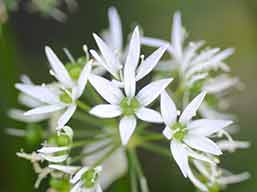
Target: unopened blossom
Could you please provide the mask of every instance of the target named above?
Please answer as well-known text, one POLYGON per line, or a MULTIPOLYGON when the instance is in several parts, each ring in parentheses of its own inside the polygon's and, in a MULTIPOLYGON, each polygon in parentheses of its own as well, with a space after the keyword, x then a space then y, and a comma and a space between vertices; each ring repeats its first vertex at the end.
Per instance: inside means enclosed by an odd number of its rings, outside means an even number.
POLYGON ((221 189, 225 189, 228 185, 233 184, 239 183, 249 179, 250 178, 250 174, 248 172, 244 172, 239 174, 234 174, 227 170, 219 167, 216 165, 207 164, 207 163, 197 160, 193 160, 193 163, 198 172, 200 173, 202 177, 204 177, 206 187, 209 189, 207 190, 211 192, 214 191, 220 191, 221 189))
POLYGON ((46 54, 48 58, 50 64, 52 68, 51 73, 58 81, 57 85, 52 86, 42 85, 30 85, 22 83, 16 84, 16 88, 28 95, 40 101, 43 104, 34 108, 25 113, 25 115, 31 115, 48 114, 54 112, 60 111, 64 111, 61 115, 57 123, 57 130, 59 130, 66 125, 66 124, 70 119, 75 111, 77 107, 76 101, 78 100, 83 93, 86 86, 88 76, 91 70, 91 61, 83 63, 74 63, 64 66, 63 64, 55 54, 49 47, 46 47, 46 54))
POLYGON ((49 168, 60 171, 70 175, 71 177, 70 182, 73 186, 73 187, 70 192, 102 192, 102 189, 98 181, 99 176, 102 170, 103 169, 99 166, 93 168, 89 167, 81 167, 69 166, 54 164, 49 165, 49 168))
POLYGON ((113 76, 115 80, 120 82, 121 86, 124 86, 123 82, 125 77, 123 72, 125 71, 126 65, 130 65, 130 69, 135 73, 135 80, 137 81, 143 79, 147 75, 154 69, 165 52, 167 48, 166 44, 162 46, 144 60, 139 65, 140 59, 140 49, 141 45, 140 35, 138 27, 136 27, 132 35, 129 45, 127 56, 124 61, 120 59, 112 48, 97 35, 93 34, 95 39, 99 49, 100 49, 101 55, 100 55, 94 50, 90 50, 90 52, 97 62, 101 65, 113 76))
POLYGON ((204 41, 192 42, 185 46, 184 43, 187 36, 186 32, 182 25, 180 12, 176 12, 173 19, 173 26, 171 34, 171 42, 163 40, 152 38, 146 37, 142 38, 142 43, 149 46, 158 47, 165 45, 169 43, 170 45, 167 50, 171 54, 172 60, 167 61, 160 63, 159 68, 160 69, 167 72, 171 70, 178 69, 181 78, 183 79, 186 86, 190 87, 195 83, 206 78, 208 76, 208 72, 212 70, 222 69, 224 71, 229 71, 229 67, 223 61, 230 56, 234 51, 233 49, 226 49, 222 51, 218 48, 210 48, 199 51, 204 45, 204 41))
POLYGON ((231 140, 233 141, 227 140, 221 140, 217 142, 217 144, 222 151, 234 152, 235 151, 238 149, 246 149, 250 147, 250 143, 246 141, 239 141, 231 140))
POLYGON ((65 161, 69 156, 69 151, 71 148, 72 141, 73 137, 73 131, 70 127, 66 126, 62 129, 63 131, 64 132, 60 132, 59 135, 58 135, 51 140, 50 139, 50 143, 43 144, 43 147, 36 151, 38 152, 38 153, 44 160, 55 163, 59 163, 65 161))
POLYGON ((193 120, 192 118, 196 115, 197 111, 205 97, 206 93, 202 92, 191 101, 184 110, 178 118, 178 115, 176 106, 173 101, 169 96, 165 90, 161 95, 161 113, 166 126, 163 132, 164 136, 171 141, 170 147, 172 155, 180 168, 182 172, 185 177, 189 177, 194 184, 198 187, 204 191, 206 191, 206 187, 194 177, 189 165, 189 157, 212 163, 207 156, 199 153, 200 152, 215 155, 221 155, 222 153, 221 149, 213 141, 209 139, 210 136, 229 125, 233 122, 229 121, 223 120, 215 120, 203 119, 193 120))

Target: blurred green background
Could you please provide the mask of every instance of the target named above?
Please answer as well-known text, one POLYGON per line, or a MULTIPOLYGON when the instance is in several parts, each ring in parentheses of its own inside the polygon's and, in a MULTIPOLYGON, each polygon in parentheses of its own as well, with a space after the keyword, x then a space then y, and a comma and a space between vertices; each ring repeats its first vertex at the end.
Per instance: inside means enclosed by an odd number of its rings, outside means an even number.
MULTIPOLYGON (((111 4, 117 7, 121 16, 125 35, 138 23, 142 26, 146 35, 169 39, 171 27, 172 16, 176 10, 181 10, 183 18, 183 22, 192 40, 206 40, 210 46, 227 47, 236 47, 236 52, 229 60, 234 74, 240 77, 246 86, 244 91, 233 96, 231 111, 238 115, 241 132, 234 138, 245 140, 250 140, 252 144, 251 148, 231 155, 227 155, 223 161, 223 165, 236 173, 245 170, 253 174, 251 179, 240 184, 231 186, 225 191, 230 192, 257 191, 257 71, 257 0, 251 0, 135 0, 79 0, 79 11, 70 15, 66 23, 59 23, 52 19, 45 19, 36 14, 27 13, 24 8, 11 14, 8 22, 4 27, 3 34, 0 38, 0 192, 23 192, 37 191, 32 187, 35 179, 30 163, 17 158, 15 154, 23 145, 22 140, 8 136, 3 132, 6 127, 21 126, 6 117, 6 110, 11 107, 15 107, 17 93, 13 86, 18 80, 20 74, 27 73, 35 82, 46 82, 48 77, 48 67, 44 51, 44 45, 51 45, 55 51, 63 56, 60 49, 67 46, 76 57, 82 54, 82 45, 86 43, 91 47, 95 46, 91 34, 95 32, 100 32, 108 26, 107 9, 111 4)), ((183 178, 175 164, 166 159, 160 158, 149 153, 142 153, 141 157, 142 163, 149 180, 151 191, 194 192, 191 184, 183 178)), ((126 191, 124 186, 115 191, 121 192, 126 191)))

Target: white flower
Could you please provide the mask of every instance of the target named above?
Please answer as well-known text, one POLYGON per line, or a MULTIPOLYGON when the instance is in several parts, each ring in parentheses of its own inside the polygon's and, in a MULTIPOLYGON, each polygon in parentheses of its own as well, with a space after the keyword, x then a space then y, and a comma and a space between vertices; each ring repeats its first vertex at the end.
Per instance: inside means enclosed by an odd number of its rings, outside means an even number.
POLYGON ((55 76, 59 83, 56 87, 43 85, 42 86, 34 85, 22 84, 20 83, 16 84, 16 88, 28 95, 40 101, 43 104, 25 113, 25 115, 30 115, 47 114, 58 111, 65 110, 65 111, 60 117, 57 123, 57 130, 63 128, 70 119, 75 111, 77 106, 76 101, 83 93, 87 82, 87 79, 91 70, 91 60, 83 66, 79 66, 75 64, 71 64, 68 71, 59 59, 49 47, 46 47, 46 53, 49 61, 52 68, 51 74, 55 76))
POLYGON ((206 187, 197 180, 192 173, 188 162, 190 156, 196 159, 213 163, 208 157, 197 152, 201 152, 214 155, 221 155, 222 153, 219 147, 211 140, 208 137, 221 130, 232 123, 231 121, 202 119, 196 120, 192 120, 201 104, 206 94, 207 93, 203 92, 194 98, 183 111, 178 120, 177 119, 177 110, 175 104, 165 91, 161 95, 161 113, 166 126, 163 133, 166 138, 171 140, 170 146, 172 155, 179 166, 182 172, 185 177, 189 177, 195 185, 204 191, 206 191, 206 187), (193 150, 197 150, 196 152, 193 150))
POLYGON ((222 151, 234 152, 235 150, 240 149, 246 149, 250 147, 250 143, 246 141, 239 141, 231 140, 233 141, 227 140, 220 140, 222 141, 218 141, 217 144, 222 151))
POLYGON ((121 89, 116 86, 110 81, 102 77, 94 75, 90 75, 89 80, 92 85, 96 90, 109 104, 102 104, 98 105, 91 109, 90 113, 98 117, 103 118, 112 118, 122 116, 119 125, 121 140, 123 145, 127 144, 136 127, 136 117, 144 121, 160 123, 162 120, 160 114, 156 111, 146 107, 155 100, 164 89, 168 86, 172 79, 166 79, 155 81, 149 84, 136 94, 135 95, 136 89, 135 77, 133 73, 125 65, 125 76, 124 80, 125 86, 125 96, 121 89))
MULTIPOLYGON (((126 174, 128 167, 127 159, 125 151, 121 148, 120 148, 114 152, 110 157, 103 162, 101 166, 102 166, 103 171, 100 175, 99 178, 99 182, 103 189, 107 189, 110 185, 118 179, 126 174)), ((99 159, 110 150, 111 146, 110 144, 108 147, 106 147, 100 151, 89 156, 86 156, 83 160, 83 165, 90 166, 91 166, 99 159)), ((105 146, 112 141, 110 140, 112 139, 105 139, 96 143, 89 145, 84 148, 84 153, 90 153, 90 151, 94 151, 100 148, 105 146)))
POLYGON ((81 167, 83 168, 72 166, 67 166, 55 164, 49 165, 49 168, 60 171, 65 173, 71 175, 70 183, 74 185, 70 192, 102 192, 101 186, 99 185, 98 181, 99 179, 98 178, 102 169, 100 166, 94 168, 86 167, 81 167))
POLYGON ((63 131, 64 132, 59 132, 58 138, 56 142, 57 146, 53 146, 52 144, 44 144, 42 148, 38 150, 37 151, 39 155, 40 156, 44 159, 50 162, 57 163, 59 163, 65 161, 69 156, 69 151, 71 148, 70 144, 71 144, 73 137, 73 132, 71 128, 67 126, 66 126, 62 129, 63 131))
POLYGON ((150 72, 157 63, 163 53, 164 53, 165 49, 161 50, 162 54, 157 54, 158 58, 156 59, 156 54, 153 53, 154 56, 149 56, 149 58, 155 58, 150 60, 146 59, 137 69, 140 55, 140 37, 138 29, 137 27, 134 31, 130 42, 128 54, 125 62, 124 69, 120 72, 121 66, 119 61, 112 51, 99 37, 95 35, 96 40, 101 51, 105 59, 102 63, 113 76, 117 78, 122 72, 122 81, 121 83, 124 88, 125 96, 121 89, 114 83, 100 76, 92 75, 89 77, 89 81, 96 90, 109 104, 96 105, 89 113, 102 118, 112 118, 122 116, 119 125, 121 140, 123 145, 127 144, 136 127, 136 120, 135 116, 144 121, 151 122, 160 122, 162 121, 159 113, 146 107, 155 100, 164 89, 168 86, 172 79, 164 79, 153 82, 146 86, 136 94, 136 81, 141 79, 150 72))
MULTIPOLYGON (((173 19, 173 27, 171 35, 171 40, 170 45, 167 50, 170 54, 172 56, 173 60, 166 62, 161 63, 159 68, 165 71, 174 69, 174 67, 178 69, 181 76, 188 85, 189 86, 198 81, 204 79, 208 75, 208 71, 212 70, 221 69, 228 72, 229 68, 223 61, 231 55, 235 51, 232 49, 227 49, 222 51, 218 48, 209 49, 203 50, 199 53, 198 52, 200 48, 204 45, 204 41, 195 42, 191 42, 186 46, 184 46, 184 42, 186 38, 186 33, 182 25, 181 20, 181 16, 179 12, 176 12, 173 19)), ((160 47, 170 42, 157 39, 145 37, 142 39, 142 43, 149 46, 160 47)))
POLYGON ((107 45, 100 37, 95 34, 94 33, 94 37, 99 48, 101 53, 102 57, 94 50, 90 50, 90 52, 97 62, 103 66, 115 79, 119 81, 123 81, 123 79, 127 77, 125 77, 121 70, 127 66, 130 65, 130 69, 128 70, 132 70, 134 74, 135 72, 135 77, 136 81, 140 80, 150 73, 158 63, 162 56, 165 52, 167 48, 167 45, 164 45, 157 50, 149 56, 138 66, 140 59, 140 35, 138 27, 136 27, 132 35, 129 45, 128 52, 127 56, 125 60, 125 64, 123 66, 122 62, 112 49, 112 48, 107 45))

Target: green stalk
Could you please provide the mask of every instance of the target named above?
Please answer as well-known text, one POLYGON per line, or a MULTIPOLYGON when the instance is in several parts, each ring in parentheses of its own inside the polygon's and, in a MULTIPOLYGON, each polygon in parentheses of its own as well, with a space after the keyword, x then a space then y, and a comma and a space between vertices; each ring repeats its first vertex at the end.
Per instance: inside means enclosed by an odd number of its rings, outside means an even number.
POLYGON ((145 177, 137 155, 135 150, 133 149, 130 150, 132 160, 138 176, 140 187, 142 192, 149 192, 149 189, 146 178, 145 177))
POLYGON ((133 158, 131 153, 129 149, 127 152, 129 166, 129 170, 130 182, 131 192, 138 192, 138 187, 137 178, 136 169, 134 165, 133 158))

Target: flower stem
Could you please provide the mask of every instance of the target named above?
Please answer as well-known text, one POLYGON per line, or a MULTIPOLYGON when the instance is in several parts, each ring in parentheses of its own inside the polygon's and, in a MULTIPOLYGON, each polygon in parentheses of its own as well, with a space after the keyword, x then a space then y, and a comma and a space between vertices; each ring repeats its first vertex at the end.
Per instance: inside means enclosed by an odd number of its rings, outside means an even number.
POLYGON ((127 152, 129 167, 130 184, 131 189, 129 190, 132 192, 138 192, 138 186, 137 179, 136 170, 133 159, 132 155, 130 150, 127 151, 127 152))
POLYGON ((135 150, 134 149, 130 149, 130 154, 135 168, 138 176, 140 187, 142 192, 149 192, 149 189, 146 178, 145 177, 141 166, 135 150))

